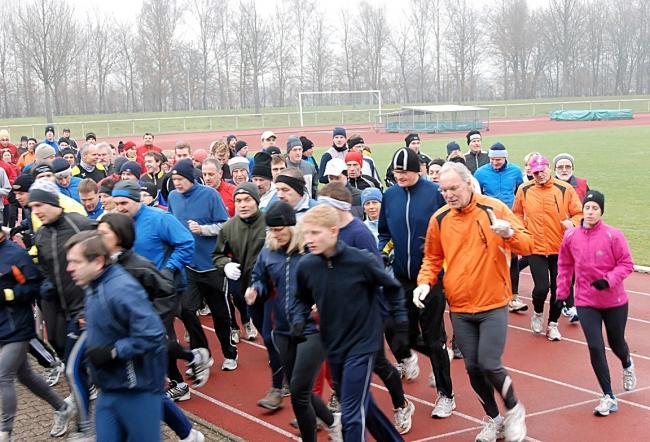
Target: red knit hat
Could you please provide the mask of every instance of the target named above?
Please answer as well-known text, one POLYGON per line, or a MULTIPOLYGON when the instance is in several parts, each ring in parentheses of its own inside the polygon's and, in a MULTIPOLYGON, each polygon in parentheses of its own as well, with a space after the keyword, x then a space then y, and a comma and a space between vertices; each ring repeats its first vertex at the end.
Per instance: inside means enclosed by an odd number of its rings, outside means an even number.
POLYGON ((346 154, 344 159, 346 164, 353 161, 358 163, 361 167, 363 164, 363 157, 361 153, 354 151, 350 151, 346 154))

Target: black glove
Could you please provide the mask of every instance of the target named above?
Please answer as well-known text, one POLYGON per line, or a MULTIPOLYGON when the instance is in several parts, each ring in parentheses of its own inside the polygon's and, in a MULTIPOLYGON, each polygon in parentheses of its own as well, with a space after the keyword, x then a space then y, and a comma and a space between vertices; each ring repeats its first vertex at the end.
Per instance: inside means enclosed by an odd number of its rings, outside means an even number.
POLYGON ((16 234, 24 232, 30 229, 29 228, 28 226, 27 226, 19 225, 11 229, 9 234, 10 238, 14 237, 16 234))
POLYGON ((600 291, 604 290, 610 287, 608 281, 602 278, 601 278, 600 279, 594 280, 591 284, 593 287, 600 291))
POLYGON ((51 301, 56 299, 57 295, 57 291, 54 285, 49 279, 45 279, 42 283, 40 289, 40 298, 43 300, 51 301))
POLYGON ((297 344, 298 344, 307 340, 306 339, 303 334, 305 327, 305 322, 297 322, 299 323, 291 324, 290 327, 290 335, 292 340, 297 344))
POLYGON ((387 253, 383 253, 381 254, 384 266, 385 267, 390 267, 392 264, 394 260, 394 255, 392 255, 387 253))
POLYGON ((396 356, 397 358, 401 357, 405 355, 409 355, 410 351, 409 338, 409 324, 405 322, 400 323, 396 323, 393 328, 393 332, 394 334, 391 343, 391 348, 396 356))
POLYGON ((94 347, 86 349, 86 354, 91 363, 96 367, 104 367, 108 365, 112 362, 117 358, 117 353, 115 347, 94 347))

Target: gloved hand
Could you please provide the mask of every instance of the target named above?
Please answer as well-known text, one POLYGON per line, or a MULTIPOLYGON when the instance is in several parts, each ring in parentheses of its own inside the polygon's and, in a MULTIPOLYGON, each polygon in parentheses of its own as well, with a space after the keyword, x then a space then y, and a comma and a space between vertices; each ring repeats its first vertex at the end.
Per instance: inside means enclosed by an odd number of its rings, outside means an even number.
POLYGON ((509 221, 501 219, 498 219, 494 213, 491 209, 486 209, 491 223, 490 228, 494 233, 502 238, 507 239, 511 238, 514 234, 514 230, 513 230, 509 221))
POLYGON ((227 278, 232 280, 234 281, 238 280, 241 276, 240 264, 231 262, 227 264, 226 264, 224 268, 224 272, 227 278))
POLYGON ((430 291, 430 286, 427 284, 419 284, 413 291, 413 302, 415 306, 421 309, 425 307, 422 301, 424 301, 428 295, 430 291))
POLYGON ((391 348, 395 355, 407 355, 410 353, 409 338, 409 328, 408 323, 398 323, 394 325, 393 330, 394 334, 391 343, 391 348))
POLYGON ((28 226, 18 225, 11 229, 9 233, 9 237, 11 238, 18 234, 23 232, 29 230, 29 228, 28 226))
POLYGON ((244 296, 246 304, 250 306, 254 304, 258 294, 257 295, 257 291, 254 287, 251 287, 247 288, 244 296))
POLYGON ((297 322, 299 323, 291 324, 290 327, 290 335, 296 344, 306 341, 306 339, 303 334, 305 326, 305 322, 297 322))
POLYGON ((4 305, 12 303, 15 299, 14 291, 10 288, 4 288, 0 293, 0 305, 4 305))
POLYGON ((384 267, 390 267, 392 264, 394 260, 394 255, 383 252, 382 252, 381 256, 383 261, 384 267))
POLYGON ((600 279, 594 280, 591 284, 593 287, 600 291, 604 290, 610 287, 608 281, 602 278, 601 278, 600 279))
POLYGON ((86 350, 86 354, 91 363, 96 367, 103 367, 109 364, 114 361, 117 357, 117 350, 113 347, 104 346, 102 347, 91 347, 86 350))

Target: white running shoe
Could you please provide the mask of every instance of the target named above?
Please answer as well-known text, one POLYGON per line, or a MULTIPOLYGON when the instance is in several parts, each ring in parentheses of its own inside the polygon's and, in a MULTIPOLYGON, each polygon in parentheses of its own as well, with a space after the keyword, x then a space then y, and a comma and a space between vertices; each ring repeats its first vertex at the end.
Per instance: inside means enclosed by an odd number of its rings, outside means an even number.
POLYGON ((414 413, 415 409, 414 403, 406 399, 404 407, 394 410, 394 425, 397 430, 400 434, 405 434, 409 432, 411 428, 412 424, 412 417, 414 413))
POLYGON ((170 381, 167 391, 166 390, 165 394, 169 400, 170 399, 175 402, 178 401, 183 401, 190 400, 191 396, 188 384, 184 382, 179 383, 175 381, 170 381))
POLYGON ((504 420, 504 435, 507 442, 522 442, 526 436, 527 430, 525 420, 526 414, 525 409, 521 402, 518 402, 515 407, 507 411, 504 420))
POLYGON ((417 353, 411 351, 411 356, 407 358, 402 360, 402 366, 403 376, 406 381, 412 381, 416 379, 419 375, 419 371, 418 358, 417 353))
POLYGON ((555 322, 550 322, 548 325, 546 335, 549 341, 560 341, 562 337, 560 333, 558 328, 558 324, 555 322))
POLYGON ((76 413, 74 405, 70 398, 66 398, 64 401, 64 409, 54 412, 53 421, 53 425, 51 429, 50 436, 53 437, 62 437, 67 432, 70 421, 72 420, 76 413))
POLYGON ((211 311, 209 307, 210 306, 205 305, 203 308, 199 309, 197 313, 198 313, 199 316, 206 316, 211 315, 211 311))
POLYGON ((225 358, 222 364, 221 370, 226 371, 232 371, 236 370, 238 366, 237 362, 237 358, 233 359, 225 358))
POLYGON ((540 313, 534 312, 532 316, 531 317, 531 330, 536 334, 542 334, 544 329, 543 324, 543 313, 540 313))
POLYGON ((329 440, 333 442, 343 442, 342 427, 341 418, 341 414, 342 413, 338 412, 333 413, 334 421, 332 425, 327 428, 329 440))
POLYGON ((441 419, 451 417, 452 413, 456 408, 455 399, 453 398, 449 398, 439 393, 435 404, 430 417, 441 419))
POLYGON ((618 411, 617 399, 610 396, 606 394, 600 399, 599 403, 595 408, 593 413, 597 416, 608 416, 610 413, 618 411))
POLYGON ((508 305, 509 311, 512 312, 524 312, 528 310, 528 305, 521 301, 519 299, 515 294, 512 298, 508 305))
POLYGON ((52 387, 58 384, 60 377, 65 371, 65 364, 57 358, 54 366, 47 371, 46 377, 46 381, 48 386, 52 387))
POLYGON ((258 335, 258 332, 253 324, 252 320, 244 324, 244 328, 246 333, 246 338, 249 342, 255 340, 258 335))
POLYGON ((205 441, 205 437, 202 432, 199 431, 195 429, 192 429, 187 437, 183 439, 181 439, 181 442, 203 442, 205 441))
POLYGON ((633 390, 636 386, 637 381, 634 364, 631 359, 631 365, 627 368, 623 370, 623 385, 625 391, 629 391, 633 390))
POLYGON ((230 336, 230 338, 232 345, 237 345, 240 341, 240 333, 241 333, 239 329, 231 329, 230 336))
POLYGON ((483 427, 481 431, 475 438, 475 442, 495 442, 499 439, 501 439, 504 437, 503 432, 503 418, 500 416, 494 419, 486 415, 483 419, 483 427))
POLYGON ((199 388, 206 384, 210 375, 209 363, 210 359, 209 351, 205 348, 199 348, 191 350, 195 358, 188 364, 191 370, 191 377, 193 381, 193 387, 199 388))

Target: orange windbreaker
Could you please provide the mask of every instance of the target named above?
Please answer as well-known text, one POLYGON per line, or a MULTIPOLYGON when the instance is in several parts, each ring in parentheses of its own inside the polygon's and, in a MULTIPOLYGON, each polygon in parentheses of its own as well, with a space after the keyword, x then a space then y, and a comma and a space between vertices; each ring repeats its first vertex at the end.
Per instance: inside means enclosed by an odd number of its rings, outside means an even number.
POLYGON ((516 194, 513 211, 523 223, 527 230, 532 234, 534 242, 532 254, 543 255, 555 255, 559 254, 561 242, 564 236, 565 229, 560 221, 570 219, 574 226, 579 225, 582 214, 582 205, 574 188, 568 183, 551 177, 543 186, 535 183, 534 179, 520 186, 516 194))
POLYGON ((506 205, 497 199, 474 193, 468 206, 460 210, 452 209, 447 205, 439 209, 432 217, 429 223, 425 241, 424 257, 417 279, 418 284, 435 284, 444 260, 448 264, 443 278, 443 284, 450 311, 461 313, 475 313, 494 309, 506 305, 512 296, 510 274, 511 251, 523 255, 530 255, 533 242, 531 235, 527 232, 519 220, 506 205), (515 232, 511 238, 506 240, 493 233, 490 228, 491 224, 487 209, 491 209, 497 218, 509 221, 515 232))

